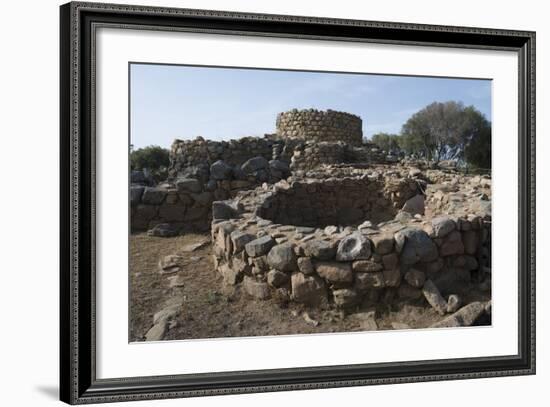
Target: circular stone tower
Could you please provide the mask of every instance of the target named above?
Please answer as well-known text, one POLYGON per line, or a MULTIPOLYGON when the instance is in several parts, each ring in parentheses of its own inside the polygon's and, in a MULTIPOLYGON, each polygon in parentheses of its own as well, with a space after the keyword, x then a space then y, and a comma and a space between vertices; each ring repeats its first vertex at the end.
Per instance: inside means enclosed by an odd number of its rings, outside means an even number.
POLYGON ((282 138, 288 138, 319 141, 336 142, 341 141, 354 146, 362 145, 362 121, 360 117, 352 114, 330 110, 322 111, 311 109, 302 110, 294 109, 288 112, 278 113, 276 124, 277 135, 282 138))

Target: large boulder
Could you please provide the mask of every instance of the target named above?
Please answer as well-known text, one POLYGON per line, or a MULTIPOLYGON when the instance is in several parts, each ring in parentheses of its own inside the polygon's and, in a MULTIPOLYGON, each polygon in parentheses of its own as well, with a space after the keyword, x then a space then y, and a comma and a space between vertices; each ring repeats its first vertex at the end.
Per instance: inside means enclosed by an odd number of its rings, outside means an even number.
POLYGON ((293 271, 297 268, 296 257, 293 246, 289 243, 284 243, 272 247, 269 252, 267 256, 267 261, 270 267, 277 270, 289 272, 289 271, 293 271))
POLYGON ((326 241, 320 240, 309 240, 304 246, 304 251, 307 256, 315 258, 321 260, 329 260, 335 257, 336 249, 335 245, 326 241))
POLYGON ((340 261, 367 260, 371 255, 371 244, 368 238, 359 232, 355 232, 341 240, 338 246, 336 256, 336 260, 340 261))
POLYGON ((270 235, 266 235, 251 241, 245 245, 245 249, 248 256, 253 257, 258 257, 267 254, 270 250, 276 243, 274 239, 270 235))
POLYGON ((231 178, 233 170, 231 166, 227 164, 222 160, 215 161, 210 167, 210 178, 216 180, 227 180, 231 178))
POLYGON ((307 276, 301 273, 294 273, 291 277, 292 299, 297 302, 308 304, 320 304, 327 301, 327 291, 326 286, 323 280, 317 276, 313 275, 307 276))
POLYGON ((269 163, 265 158, 261 156, 259 156, 251 158, 244 163, 242 164, 241 169, 246 173, 250 173, 269 168, 269 163))
POLYGON ((230 236, 232 243, 233 253, 238 253, 244 250, 246 244, 257 238, 256 236, 251 234, 246 233, 239 230, 235 230, 231 232, 230 236))
POLYGON ((431 224, 433 232, 434 237, 441 238, 446 236, 455 229, 456 226, 453 220, 445 216, 435 217, 437 218, 432 219, 431 224))
POLYGON ((425 231, 415 228, 405 228, 395 234, 396 248, 400 256, 400 260, 403 265, 411 265, 420 262, 428 262, 436 260, 438 256, 437 248, 435 244, 425 231))
MULTIPOLYGON (((206 183, 209 178, 209 166, 206 162, 201 164, 192 166, 187 166, 181 170, 177 174, 177 178, 182 179, 194 179, 198 180, 202 183, 206 183)), ((193 192, 198 192, 197 190, 193 192)))

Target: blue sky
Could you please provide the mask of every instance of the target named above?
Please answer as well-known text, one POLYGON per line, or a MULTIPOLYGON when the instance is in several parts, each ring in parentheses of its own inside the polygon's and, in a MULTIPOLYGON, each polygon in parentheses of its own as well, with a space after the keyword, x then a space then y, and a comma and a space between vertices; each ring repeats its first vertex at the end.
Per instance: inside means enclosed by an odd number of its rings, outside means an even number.
POLYGON ((450 100, 460 101, 467 105, 473 105, 491 121, 491 80, 437 78, 358 74, 199 67, 163 65, 131 64, 131 143, 137 148, 151 145, 170 146, 174 139, 191 139, 197 136, 215 140, 226 140, 248 136, 262 136, 275 131, 275 122, 277 113, 295 108, 302 109, 308 108, 341 110, 358 115, 363 119, 363 134, 368 137, 379 132, 398 133, 405 122, 412 114, 434 101, 444 102, 450 100))

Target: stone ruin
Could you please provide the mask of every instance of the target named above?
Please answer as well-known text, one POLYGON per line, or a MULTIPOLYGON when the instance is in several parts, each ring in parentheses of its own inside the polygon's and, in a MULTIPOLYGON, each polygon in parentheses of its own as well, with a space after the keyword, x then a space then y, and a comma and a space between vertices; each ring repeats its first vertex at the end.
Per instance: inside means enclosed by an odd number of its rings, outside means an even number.
POLYGON ((465 175, 453 170, 434 169, 429 163, 407 160, 397 163, 374 145, 362 142, 361 119, 356 116, 332 111, 294 110, 277 116, 277 132, 264 137, 215 142, 199 138, 189 141, 177 140, 172 144, 170 178, 158 186, 131 185, 131 230, 149 230, 149 234, 164 236, 174 235, 188 228, 210 229, 214 263, 226 285, 241 285, 250 296, 259 300, 276 297, 314 307, 344 309, 367 303, 390 303, 423 299, 441 315, 451 314, 433 326, 470 325, 483 316, 490 315, 490 302, 473 302, 462 308, 458 294, 471 289, 491 292, 491 180, 489 176, 465 175))
POLYGON ((206 140, 201 137, 191 140, 175 140, 171 147, 169 177, 166 181, 155 186, 148 185, 140 171, 133 172, 131 176, 130 200, 131 204, 131 231, 153 230, 153 234, 174 235, 181 231, 190 229, 207 230, 211 219, 212 202, 232 198, 240 191, 252 189, 266 182, 272 184, 288 177, 292 174, 300 174, 324 164, 383 162, 385 158, 377 147, 369 143, 361 144, 362 134, 360 117, 330 110, 324 112, 311 109, 307 110, 294 110, 278 115, 276 133, 258 137, 248 137, 227 141, 206 140), (334 141, 335 133, 340 140, 334 141))

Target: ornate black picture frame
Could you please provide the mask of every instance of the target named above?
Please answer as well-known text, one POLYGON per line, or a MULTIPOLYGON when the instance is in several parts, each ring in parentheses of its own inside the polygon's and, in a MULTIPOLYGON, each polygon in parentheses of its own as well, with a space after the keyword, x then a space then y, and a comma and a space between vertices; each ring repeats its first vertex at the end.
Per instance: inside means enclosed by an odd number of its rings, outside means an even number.
POLYGON ((61 400, 73 404, 91 403, 320 388, 534 374, 535 370, 535 32, 518 31, 290 16, 73 2, 61 6, 60 71, 61 214, 60 273, 60 372, 61 400), (390 44, 449 47, 488 50, 504 50, 517 52, 519 61, 519 166, 518 171, 519 229, 518 244, 519 352, 515 355, 429 361, 399 362, 232 372, 103 379, 96 379, 95 258, 95 109, 94 34, 97 26, 112 26, 138 30, 165 30, 255 36, 364 42, 390 44))

